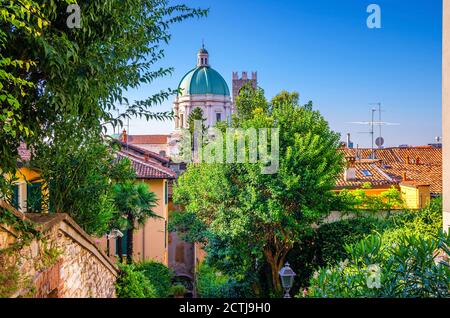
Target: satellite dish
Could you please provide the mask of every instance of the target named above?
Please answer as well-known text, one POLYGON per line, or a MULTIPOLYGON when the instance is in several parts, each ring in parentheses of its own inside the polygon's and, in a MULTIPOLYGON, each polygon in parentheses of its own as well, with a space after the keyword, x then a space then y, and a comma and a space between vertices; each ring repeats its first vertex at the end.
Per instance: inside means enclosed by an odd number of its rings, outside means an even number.
POLYGON ((377 139, 376 137, 375 143, 378 147, 382 147, 384 143, 384 138, 382 137, 378 137, 377 139))

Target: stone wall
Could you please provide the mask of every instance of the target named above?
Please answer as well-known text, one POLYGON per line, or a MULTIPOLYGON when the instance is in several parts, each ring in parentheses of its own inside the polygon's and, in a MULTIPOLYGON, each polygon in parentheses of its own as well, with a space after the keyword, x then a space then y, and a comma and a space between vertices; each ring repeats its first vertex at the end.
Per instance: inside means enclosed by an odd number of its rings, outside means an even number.
POLYGON ((11 273, 17 273, 17 285, 12 284, 8 294, 1 295, 5 297, 43 297, 66 298, 108 298, 115 297, 115 283, 117 275, 117 268, 95 244, 89 236, 66 214, 27 214, 23 219, 32 222, 40 236, 26 243, 18 249, 12 249, 20 239, 20 233, 8 225, 0 224, 0 249, 2 253, 5 270, 11 273))

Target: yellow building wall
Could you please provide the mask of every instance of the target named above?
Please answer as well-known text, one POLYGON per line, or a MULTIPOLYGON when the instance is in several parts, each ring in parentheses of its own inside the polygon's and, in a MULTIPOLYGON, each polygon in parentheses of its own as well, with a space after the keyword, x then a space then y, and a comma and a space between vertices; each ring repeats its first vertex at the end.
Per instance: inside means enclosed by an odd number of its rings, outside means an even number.
POLYGON ((410 186, 400 185, 400 188, 403 200, 404 200, 407 208, 412 209, 420 209, 425 207, 430 201, 431 196, 430 195, 430 186, 410 186))
MULTIPOLYGON (((422 186, 400 185, 400 191, 405 204, 405 207, 409 209, 418 209, 423 208, 431 201, 431 196, 430 187, 426 185, 422 186)), ((366 195, 371 196, 378 196, 387 191, 391 189, 390 187, 386 188, 359 189, 348 190, 351 192, 358 190, 363 190, 366 195)), ((342 190, 334 190, 334 192, 339 192, 342 190)), ((397 209, 401 209, 404 207, 397 207, 397 209)))

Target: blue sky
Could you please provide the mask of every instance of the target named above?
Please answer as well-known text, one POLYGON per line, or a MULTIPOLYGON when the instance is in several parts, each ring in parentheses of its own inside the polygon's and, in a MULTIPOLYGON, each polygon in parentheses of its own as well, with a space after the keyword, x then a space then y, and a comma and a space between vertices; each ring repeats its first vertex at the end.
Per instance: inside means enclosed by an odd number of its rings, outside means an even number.
MULTIPOLYGON (((401 124, 384 128, 383 133, 387 147, 401 144, 422 145, 433 141, 435 136, 441 136, 441 68, 442 0, 313 0, 278 1, 269 0, 183 0, 191 6, 210 8, 210 16, 200 19, 193 19, 173 26, 171 43, 165 48, 166 58, 157 66, 174 66, 174 74, 151 85, 127 92, 130 99, 140 99, 167 87, 176 88, 183 75, 195 65, 197 52, 203 39, 210 54, 210 63, 227 81, 231 91, 231 75, 233 71, 258 71, 258 83, 264 90, 268 99, 282 90, 299 91, 302 104, 312 99, 315 108, 321 112, 329 122, 332 129, 342 134, 351 133, 353 142, 362 146, 370 146, 370 135, 357 132, 369 131, 370 127, 349 124, 353 121, 369 121, 372 102, 382 102, 383 120, 401 124), (381 6, 382 29, 367 29, 366 20, 368 16, 366 9, 371 2, 381 6)), ((172 122, 148 122, 136 119, 130 121, 130 134, 169 133, 173 128, 172 122)), ((152 110, 171 110, 171 100, 152 110)))

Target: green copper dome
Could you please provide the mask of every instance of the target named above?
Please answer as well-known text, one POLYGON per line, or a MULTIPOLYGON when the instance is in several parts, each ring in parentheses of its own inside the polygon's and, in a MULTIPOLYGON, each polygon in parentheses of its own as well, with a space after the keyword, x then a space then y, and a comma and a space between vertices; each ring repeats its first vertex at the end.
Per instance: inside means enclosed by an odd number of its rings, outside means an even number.
POLYGON ((226 96, 230 96, 229 88, 226 82, 222 76, 215 70, 208 66, 201 66, 192 70, 185 75, 182 79, 179 85, 179 89, 181 89, 181 95, 183 96, 187 95, 206 94, 222 95, 226 96))

